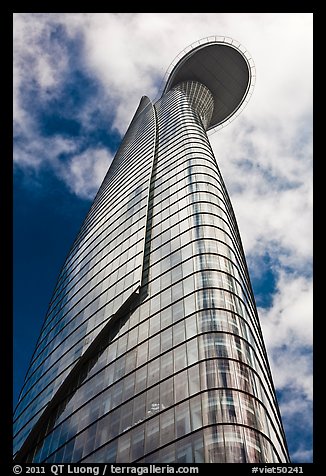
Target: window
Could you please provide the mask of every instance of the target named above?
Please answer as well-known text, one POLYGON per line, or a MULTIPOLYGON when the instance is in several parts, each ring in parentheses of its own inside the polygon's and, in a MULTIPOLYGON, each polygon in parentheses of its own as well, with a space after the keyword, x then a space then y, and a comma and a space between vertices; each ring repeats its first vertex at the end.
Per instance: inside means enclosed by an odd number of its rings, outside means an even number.
POLYGON ((244 428, 244 436, 246 444, 247 456, 248 461, 252 463, 257 463, 264 462, 264 456, 262 453, 261 444, 259 434, 250 429, 244 428))
POLYGON ((146 395, 147 394, 143 393, 142 394, 133 399, 133 425, 135 425, 145 420, 146 416, 146 395))
POLYGON ((225 463, 226 461, 225 457, 225 453, 223 433, 223 427, 215 427, 213 428, 209 428, 204 430, 204 439, 205 457, 205 461, 211 463, 225 463))
POLYGON ((146 362, 147 362, 148 358, 148 340, 137 346, 136 353, 137 351, 137 368, 146 362))
POLYGON ((130 461, 134 461, 139 458, 143 456, 144 448, 144 429, 145 429, 144 425, 140 425, 139 427, 133 429, 131 437, 131 454, 130 461))
POLYGON ((148 377, 147 386, 149 386, 153 385, 159 381, 159 375, 160 371, 159 366, 160 359, 158 358, 154 360, 149 362, 148 365, 148 377))
POLYGON ((145 435, 145 449, 146 453, 150 452, 157 449, 159 446, 159 416, 154 416, 156 417, 152 418, 146 422, 145 435))
POLYGON ((190 437, 188 437, 180 440, 176 442, 175 446, 176 450, 176 462, 180 464, 181 463, 191 463, 195 460, 193 459, 192 446, 192 442, 190 437))
POLYGON ((185 320, 186 336, 186 338, 187 340, 193 337, 197 334, 197 327, 196 316, 193 316, 185 320))
POLYGON ((177 302, 172 305, 172 312, 173 322, 179 321, 180 319, 184 317, 183 301, 182 300, 177 302))
POLYGON ((110 424, 109 430, 110 432, 110 439, 112 439, 117 436, 119 432, 120 420, 120 413, 121 409, 119 408, 116 409, 116 410, 111 413, 110 424))
POLYGON ((163 379, 173 374, 173 353, 174 352, 170 351, 164 354, 160 356, 160 378, 163 379))
POLYGON ((133 349, 133 350, 128 352, 126 356, 125 372, 126 374, 134 370, 136 366, 137 354, 137 349, 133 349))
POLYGON ((119 382, 115 384, 112 388, 112 406, 113 408, 117 406, 121 403, 122 399, 123 383, 123 381, 119 381, 119 382))
POLYGON ((95 440, 97 428, 97 423, 95 424, 90 426, 85 432, 85 437, 83 449, 83 457, 87 456, 90 453, 94 450, 95 446, 95 440))
POLYGON ((172 332, 171 328, 169 328, 167 329, 161 333, 161 352, 164 352, 172 347, 172 332))
POLYGON ((159 461, 162 463, 174 463, 175 461, 175 443, 172 444, 160 450, 160 456, 159 461))
POLYGON ((187 354, 187 358, 188 364, 189 366, 194 363, 198 361, 198 355, 197 338, 194 338, 186 342, 187 354))
POLYGON ((194 463, 202 463, 205 461, 204 458, 204 448, 203 435, 201 431, 191 435, 191 436, 194 454, 194 463))
POLYGON ((246 455, 243 433, 243 429, 239 427, 232 426, 228 426, 224 428, 225 449, 226 457, 226 463, 243 463, 247 462, 246 455))
POLYGON ((159 412, 161 408, 160 406, 159 395, 159 387, 158 385, 149 389, 147 392, 146 414, 146 417, 150 417, 155 414, 159 412))
POLYGON ((135 389, 136 393, 140 392, 146 388, 147 376, 147 366, 146 366, 139 368, 136 372, 136 378, 135 389))
POLYGON ((189 407, 189 401, 186 401, 176 406, 175 409, 176 432, 176 437, 178 438, 190 432, 191 430, 191 425, 189 407))
POLYGON ((173 346, 176 346, 181 343, 185 341, 185 324, 183 320, 172 327, 173 339, 173 346))
POLYGON ((186 345, 185 343, 180 346, 176 347, 173 352, 174 352, 174 371, 177 372, 180 370, 184 369, 187 365, 187 360, 186 345))
POLYGON ((118 442, 118 446, 116 462, 119 463, 127 463, 131 460, 129 455, 130 451, 130 432, 127 432, 126 434, 119 437, 118 442))
POLYGON ((120 432, 121 433, 130 429, 132 425, 132 421, 133 403, 131 400, 123 405, 121 413, 120 432))
MULTIPOLYGON (((111 436, 110 432, 111 422, 111 414, 108 414, 107 416, 100 420, 98 422, 97 432, 95 442, 95 447, 98 447, 109 441, 111 436)), ((76 440, 75 449, 77 445, 77 441, 79 442, 79 435, 76 440)), ((81 444, 78 445, 81 446, 81 444)))
MULTIPOLYGON (((185 316, 188 316, 192 314, 196 311, 196 303, 194 294, 191 294, 183 298, 184 305, 185 311, 185 316)), ((193 317, 194 319, 196 318, 194 317, 193 317)))
POLYGON ((175 435, 174 426, 175 425, 174 418, 174 408, 170 408, 172 409, 165 411, 161 413, 160 418, 160 445, 162 446, 174 440, 175 439, 175 435))
POLYGON ((191 427, 192 431, 194 431, 202 427, 203 426, 202 417, 201 395, 197 395, 190 400, 191 423, 191 427))

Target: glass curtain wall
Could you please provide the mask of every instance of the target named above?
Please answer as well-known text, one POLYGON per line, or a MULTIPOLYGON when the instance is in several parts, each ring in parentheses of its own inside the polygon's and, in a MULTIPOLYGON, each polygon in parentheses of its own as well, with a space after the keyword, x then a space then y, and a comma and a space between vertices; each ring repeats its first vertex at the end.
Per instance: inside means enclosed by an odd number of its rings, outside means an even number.
MULTIPOLYGON (((110 169, 67 260, 57 286, 33 361, 42 364, 42 376, 47 374, 44 363, 50 368, 49 356, 56 355, 57 361, 51 368, 56 369, 50 380, 35 386, 36 411, 42 407, 42 391, 51 397, 59 370, 62 379, 78 354, 72 345, 73 331, 69 321, 54 315, 68 316, 74 294, 83 299, 82 283, 90 283, 97 276, 96 283, 104 283, 105 294, 89 294, 89 302, 95 317, 86 319, 85 307, 78 308, 84 317, 77 320, 79 329, 86 325, 88 330, 74 331, 90 336, 105 324, 133 291, 134 297, 127 311, 110 325, 106 338, 90 359, 86 360, 77 378, 72 379, 66 395, 56 405, 29 447, 25 461, 58 463, 67 462, 173 463, 230 462, 288 462, 284 435, 238 228, 228 195, 205 131, 214 107, 210 91, 198 82, 182 82, 167 93, 153 106, 149 103, 137 114, 128 132, 136 141, 124 139, 126 158, 110 169), (71 360, 64 359, 63 368, 59 362, 63 351, 48 348, 51 334, 64 332, 69 344, 61 337, 57 348, 71 347, 71 360), (115 177, 119 172, 130 194, 122 190, 121 195, 125 208, 108 191, 115 187, 115 177), (91 236, 104 246, 98 245, 97 258, 82 261, 78 253, 92 253, 86 244, 91 236), (116 249, 112 244, 111 227, 116 228, 116 249), (108 309, 109 296, 118 303, 108 309), (70 333, 59 327, 59 322, 64 322, 70 333), (98 215, 101 207, 105 207, 105 213, 98 215), (116 211, 115 220, 107 219, 116 211), (130 211, 130 221, 124 221, 130 211)), ((29 416, 28 406, 33 404, 26 390, 17 409, 29 416)), ((23 421, 20 416, 18 435, 25 435, 23 421)), ((31 370, 25 385, 31 391, 31 370)), ((86 284, 89 293, 93 284, 86 284)))
POLYGON ((153 106, 147 97, 143 97, 130 126, 65 262, 57 282, 42 330, 27 373, 14 416, 14 446, 17 451, 63 382, 69 378, 70 372, 98 335, 120 308, 139 288, 141 282, 146 225, 148 208, 148 195, 154 154, 156 125, 153 106))

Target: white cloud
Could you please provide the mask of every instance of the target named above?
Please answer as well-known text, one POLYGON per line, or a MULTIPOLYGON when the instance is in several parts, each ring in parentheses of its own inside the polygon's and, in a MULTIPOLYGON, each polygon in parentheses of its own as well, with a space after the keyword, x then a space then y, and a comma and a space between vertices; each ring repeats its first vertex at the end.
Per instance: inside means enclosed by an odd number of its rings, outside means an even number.
POLYGON ((291 456, 292 462, 303 462, 312 460, 312 449, 303 439, 302 435, 309 435, 312 430, 312 411, 313 389, 312 360, 312 346, 313 342, 312 329, 312 296, 313 292, 312 279, 290 273, 281 268, 277 284, 277 290, 273 298, 273 303, 269 309, 259 309, 263 334, 269 358, 275 386, 281 392, 280 409, 285 427, 290 435, 296 434, 296 438, 299 442, 298 446, 291 456))
POLYGON ((234 122, 228 127, 215 134, 211 138, 216 157, 231 197, 240 228, 245 250, 249 254, 275 250, 278 259, 285 265, 306 267, 306 263, 311 260, 312 242, 312 152, 311 123, 307 120, 305 128, 300 118, 290 126, 291 134, 286 126, 282 127, 276 120, 257 122, 239 117, 238 123, 234 122), (307 136, 303 141, 304 128, 308 129, 307 136))
POLYGON ((71 139, 60 137, 62 136, 43 137, 36 134, 31 131, 28 136, 29 140, 25 140, 14 145, 14 156, 18 165, 23 168, 27 168, 36 170, 46 165, 51 165, 55 169, 59 166, 58 157, 62 154, 69 154, 75 152, 78 146, 77 142, 71 139))
POLYGON ((312 328, 311 324, 312 312, 312 295, 313 291, 311 279, 300 276, 288 274, 282 269, 278 281, 277 291, 274 296, 273 308, 267 309, 261 309, 265 335, 268 345, 274 347, 286 345, 290 346, 293 345, 298 346, 312 345, 312 328))
POLYGON ((277 388, 281 389, 288 388, 298 391, 308 399, 312 399, 312 368, 311 353, 313 341, 312 330, 312 296, 313 292, 312 279, 287 273, 281 269, 277 285, 277 290, 273 298, 273 305, 268 309, 259 309, 263 333, 274 376, 274 382, 277 388))
POLYGON ((59 173, 68 185, 71 191, 82 198, 91 199, 93 198, 99 187, 112 160, 112 157, 106 149, 87 149, 81 154, 73 156, 65 167, 62 167, 59 173))
POLYGON ((291 418, 294 416, 301 415, 300 422, 305 426, 312 426, 311 418, 307 418, 307 414, 306 409, 308 399, 302 397, 302 394, 298 392, 293 398, 287 400, 286 398, 283 399, 281 405, 280 404, 282 414, 284 418, 291 418))
POLYGON ((312 461, 312 450, 309 442, 304 441, 306 436, 310 437, 312 430, 312 405, 313 395, 312 350, 313 341, 312 328, 312 311, 313 289, 312 278, 306 277, 292 273, 281 267, 279 271, 276 292, 273 297, 273 303, 269 309, 258 308, 264 338, 270 363, 275 386, 280 393, 280 409, 284 424, 289 436, 295 435, 296 444, 292 443, 291 438, 287 439, 293 450, 291 456, 291 462, 307 462, 312 461))
POLYGON ((310 462, 312 461, 313 451, 311 450, 302 449, 300 446, 299 449, 293 453, 292 457, 291 459, 292 463, 299 462, 310 462))
POLYGON ((37 176, 39 170, 46 165, 51 167, 56 176, 63 181, 71 192, 83 199, 92 200, 94 197, 108 169, 113 157, 109 150, 102 148, 94 148, 90 147, 78 153, 79 145, 79 141, 63 138, 59 136, 42 138, 30 136, 31 141, 27 143, 19 144, 14 147, 14 154, 17 158, 19 166, 32 172, 32 176, 37 176), (70 156, 63 162, 58 158, 63 154, 70 156))
MULTIPOLYGON (((15 165, 26 171, 33 172, 34 176, 45 166, 50 167, 57 176, 64 181, 67 187, 75 194, 82 198, 92 199, 105 174, 112 159, 110 151, 99 147, 84 148, 83 137, 66 137, 58 133, 52 136, 43 135, 38 124, 33 117, 34 108, 40 104, 45 108, 48 101, 56 97, 59 88, 64 88, 64 82, 69 74, 69 47, 59 38, 57 30, 65 17, 57 14, 14 14, 14 137, 14 157, 15 165), (25 91, 29 88, 33 88, 33 93, 28 96, 25 91), (60 160, 63 154, 67 157, 64 161, 60 160)), ((102 105, 100 98, 93 98, 87 104, 85 108, 78 111, 76 119, 81 120, 86 129, 90 129, 92 125, 92 114, 102 105)), ((65 29, 65 33, 68 37, 78 33, 71 18, 67 23, 72 23, 70 28, 65 29)))
MULTIPOLYGON (((248 105, 237 119, 228 126, 209 138, 231 197, 245 249, 252 267, 259 266, 259 259, 267 252, 276 273, 276 291, 270 308, 259 310, 276 386, 283 391, 282 409, 289 425, 298 418, 311 418, 308 403, 311 399, 312 295, 311 269, 312 239, 312 13, 140 13, 136 14, 82 13, 53 14, 14 14, 14 104, 15 132, 23 139, 17 143, 15 158, 20 168, 37 170, 45 164, 50 164, 57 175, 80 197, 91 198, 103 178, 112 153, 99 146, 81 147, 80 140, 61 137, 45 138, 39 132, 29 113, 33 104, 25 105, 23 93, 27 84, 35 84, 36 101, 54 97, 69 70, 68 51, 60 41, 53 40, 53 24, 63 25, 69 38, 82 37, 83 68, 103 86, 101 97, 91 98, 77 114, 86 129, 92 129, 92 114, 98 109, 110 111, 113 126, 123 135, 143 94, 155 99, 160 81, 170 63, 185 47, 203 37, 213 35, 227 35, 241 42, 252 53, 257 73, 256 87, 248 105), (57 160, 63 152, 69 157, 65 162, 57 160)), ((297 461, 309 459, 310 450, 299 445, 295 453, 297 461)))
POLYGON ((288 433, 292 437, 287 439, 292 448, 291 455, 291 463, 313 462, 313 451, 311 447, 312 440, 313 420, 313 404, 310 397, 308 397, 299 391, 293 390, 288 390, 280 395, 280 409, 283 421, 288 433))
MULTIPOLYGON (((40 14, 29 14, 15 13, 13 16, 13 39, 14 49, 13 64, 14 104, 14 120, 20 120, 22 112, 28 113, 22 110, 21 98, 27 85, 35 82, 37 96, 41 96, 45 94, 50 94, 63 80, 62 72, 66 70, 68 66, 67 61, 67 48, 54 36, 55 31, 50 21, 45 21, 45 17, 40 14)), ((49 19, 53 19, 50 14, 49 19)))

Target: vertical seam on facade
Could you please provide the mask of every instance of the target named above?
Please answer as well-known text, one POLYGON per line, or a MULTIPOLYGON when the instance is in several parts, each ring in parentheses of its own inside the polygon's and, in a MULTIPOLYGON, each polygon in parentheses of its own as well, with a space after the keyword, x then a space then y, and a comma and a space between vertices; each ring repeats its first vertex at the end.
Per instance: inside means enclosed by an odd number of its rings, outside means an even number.
POLYGON ((151 194, 153 175, 154 168, 157 162, 158 152, 158 125, 157 114, 155 106, 151 101, 151 106, 154 120, 153 149, 151 169, 150 171, 148 183, 148 189, 146 209, 145 215, 146 217, 145 223, 143 252, 143 258, 140 271, 141 275, 141 280, 137 291, 135 292, 140 292, 141 287, 144 287, 145 290, 147 286, 148 279, 145 279, 144 273, 146 257, 146 244, 151 241, 148 237, 148 233, 151 233, 151 227, 149 224, 149 220, 153 212, 153 207, 150 208, 151 194))

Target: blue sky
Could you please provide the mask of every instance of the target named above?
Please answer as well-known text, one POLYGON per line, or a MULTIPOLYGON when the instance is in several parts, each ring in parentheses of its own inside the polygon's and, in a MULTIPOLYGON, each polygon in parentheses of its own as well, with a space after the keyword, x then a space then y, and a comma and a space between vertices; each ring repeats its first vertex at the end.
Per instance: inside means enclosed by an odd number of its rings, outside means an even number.
POLYGON ((14 17, 14 402, 18 396, 59 271, 142 95, 155 99, 164 73, 175 56, 196 40, 213 34, 230 36, 248 48, 255 62, 257 81, 250 102, 238 118, 226 127, 209 137, 232 200, 246 253, 291 455, 293 462, 312 462, 312 14, 287 13, 235 14, 114 14, 50 13, 44 14, 18 13, 14 17))

